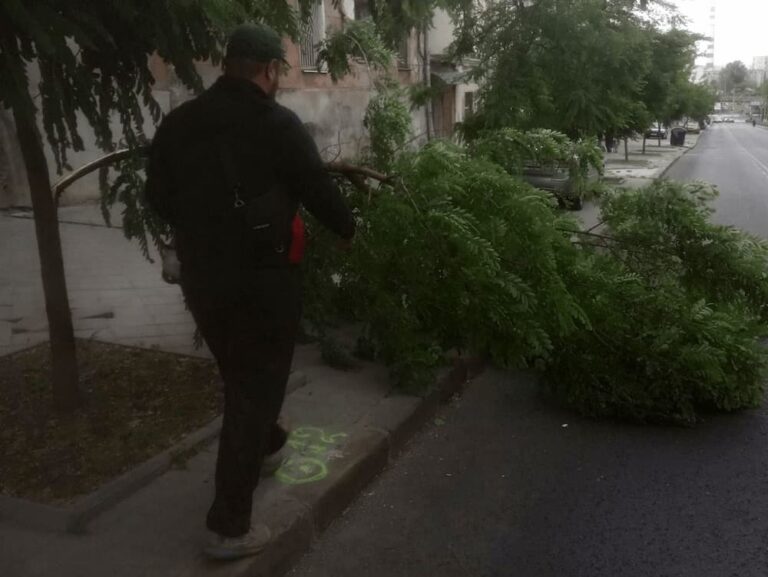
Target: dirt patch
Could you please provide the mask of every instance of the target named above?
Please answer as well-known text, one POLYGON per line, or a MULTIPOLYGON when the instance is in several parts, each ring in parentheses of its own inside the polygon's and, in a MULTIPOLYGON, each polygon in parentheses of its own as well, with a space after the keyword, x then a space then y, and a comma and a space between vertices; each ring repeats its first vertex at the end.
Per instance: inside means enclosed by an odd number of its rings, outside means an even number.
POLYGON ((48 344, 44 344, 0 359, 0 454, 4 455, 0 475, 0 493, 46 503, 63 504, 78 496, 89 493, 107 481, 165 450, 185 435, 205 424, 221 412, 222 397, 216 365, 211 361, 150 350, 139 349, 90 341, 77 341, 83 407, 66 417, 53 411, 48 344))

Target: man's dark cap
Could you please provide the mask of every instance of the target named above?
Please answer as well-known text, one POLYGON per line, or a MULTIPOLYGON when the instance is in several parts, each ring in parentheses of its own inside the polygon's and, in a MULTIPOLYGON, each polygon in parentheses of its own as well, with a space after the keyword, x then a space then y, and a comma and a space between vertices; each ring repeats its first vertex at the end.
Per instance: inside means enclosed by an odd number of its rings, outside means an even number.
POLYGON ((255 24, 243 24, 234 29, 230 35, 227 43, 226 54, 227 59, 247 59, 259 62, 268 62, 274 59, 285 61, 285 52, 282 45, 282 40, 279 34, 267 25, 257 23, 255 24))

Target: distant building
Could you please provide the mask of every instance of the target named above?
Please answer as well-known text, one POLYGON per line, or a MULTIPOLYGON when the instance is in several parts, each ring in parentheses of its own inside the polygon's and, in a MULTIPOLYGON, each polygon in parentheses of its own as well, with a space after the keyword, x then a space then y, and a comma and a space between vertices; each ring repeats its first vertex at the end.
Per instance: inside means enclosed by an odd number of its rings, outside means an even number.
POLYGON ((759 56, 753 58, 753 61, 749 76, 751 81, 757 86, 761 86, 766 80, 766 75, 768 71, 768 56, 759 56))
POLYGON ((433 100, 432 107, 434 132, 437 137, 452 138, 457 124, 463 122, 467 116, 476 111, 478 106, 478 85, 471 77, 471 72, 475 62, 469 57, 458 63, 452 61, 446 54, 452 42, 455 26, 450 16, 445 10, 438 8, 435 12, 429 38, 429 46, 431 66, 431 85, 440 91, 433 100))
POLYGON ((722 69, 721 67, 717 67, 709 64, 703 65, 695 66, 691 74, 691 81, 697 84, 709 83, 713 80, 719 80, 719 76, 722 69))
POLYGON ((753 62, 752 67, 753 70, 768 70, 768 56, 759 56, 753 58, 753 62))

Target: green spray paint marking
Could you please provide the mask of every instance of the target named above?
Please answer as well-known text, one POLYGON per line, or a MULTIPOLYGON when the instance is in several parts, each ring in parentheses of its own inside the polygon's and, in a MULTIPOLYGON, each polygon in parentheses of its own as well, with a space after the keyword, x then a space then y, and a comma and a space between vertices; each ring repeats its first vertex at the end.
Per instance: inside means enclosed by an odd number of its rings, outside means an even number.
POLYGON ((346 433, 329 434, 319 427, 306 426, 293 429, 286 444, 296 452, 288 457, 275 474, 276 478, 284 484, 294 485, 315 482, 324 479, 328 474, 328 462, 334 449, 340 441, 347 437, 346 433))

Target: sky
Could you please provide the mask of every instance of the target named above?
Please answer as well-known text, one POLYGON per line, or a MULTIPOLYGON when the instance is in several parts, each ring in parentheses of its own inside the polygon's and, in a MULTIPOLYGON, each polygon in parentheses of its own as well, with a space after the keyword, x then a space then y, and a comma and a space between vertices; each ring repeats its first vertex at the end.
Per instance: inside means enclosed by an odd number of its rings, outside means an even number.
POLYGON ((689 29, 709 36, 711 28, 709 17, 711 5, 716 7, 715 63, 719 67, 735 60, 742 60, 750 69, 753 56, 768 56, 768 0, 672 0, 678 7, 681 13, 690 19, 689 29))

